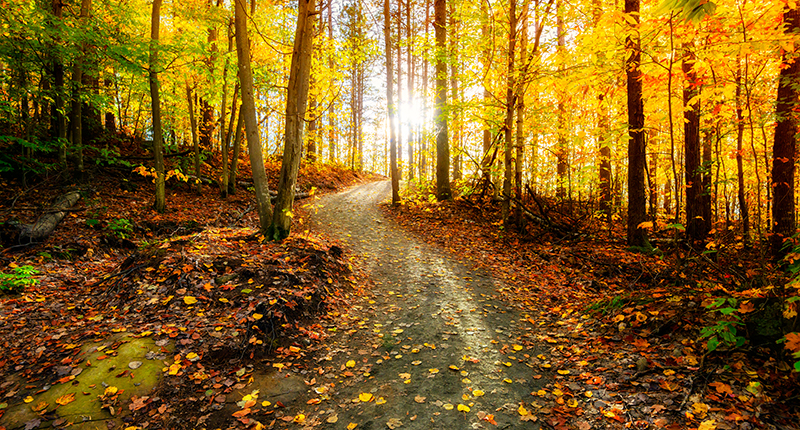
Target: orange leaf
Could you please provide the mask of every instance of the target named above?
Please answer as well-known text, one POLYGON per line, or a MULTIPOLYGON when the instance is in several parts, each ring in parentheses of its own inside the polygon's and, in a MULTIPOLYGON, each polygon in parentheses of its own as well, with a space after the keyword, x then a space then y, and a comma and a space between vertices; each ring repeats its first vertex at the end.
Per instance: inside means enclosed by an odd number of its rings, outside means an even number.
POLYGON ((246 409, 243 409, 233 413, 233 417, 237 418, 241 418, 244 417, 250 413, 252 411, 248 408, 244 408, 246 409))
POLYGON ((786 334, 786 341, 785 348, 791 351, 796 352, 800 351, 800 333, 794 332, 786 334))
POLYGON ((633 341, 633 346, 637 348, 638 349, 646 349, 650 347, 650 346, 649 342, 644 339, 638 338, 633 341))
POLYGON ((56 399, 56 403, 63 406, 68 404, 74 401, 75 399, 75 393, 69 393, 59 397, 56 399))

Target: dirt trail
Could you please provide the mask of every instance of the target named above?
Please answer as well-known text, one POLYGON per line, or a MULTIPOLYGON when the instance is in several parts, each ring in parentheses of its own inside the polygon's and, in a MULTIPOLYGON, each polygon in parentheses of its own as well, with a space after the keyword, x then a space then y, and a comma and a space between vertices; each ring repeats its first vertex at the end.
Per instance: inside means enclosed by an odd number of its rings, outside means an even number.
POLYGON ((332 370, 321 379, 336 383, 329 400, 306 411, 306 416, 324 428, 346 428, 351 423, 358 424, 358 429, 393 428, 401 421, 403 429, 450 428, 536 428, 538 423, 520 420, 519 403, 533 401, 531 394, 539 389, 547 378, 539 375, 536 356, 540 353, 529 339, 534 328, 524 317, 491 297, 502 284, 483 273, 476 272, 462 262, 404 231, 392 221, 384 218, 378 205, 390 196, 390 182, 384 181, 358 186, 320 200, 322 207, 312 221, 317 229, 324 231, 362 259, 371 280, 375 285, 373 299, 353 304, 349 316, 352 327, 338 327, 346 331, 332 339, 329 362, 323 366, 332 370), (374 397, 367 402, 357 401, 361 393, 371 393, 374 397), (355 360, 355 367, 348 368, 345 362, 355 360))

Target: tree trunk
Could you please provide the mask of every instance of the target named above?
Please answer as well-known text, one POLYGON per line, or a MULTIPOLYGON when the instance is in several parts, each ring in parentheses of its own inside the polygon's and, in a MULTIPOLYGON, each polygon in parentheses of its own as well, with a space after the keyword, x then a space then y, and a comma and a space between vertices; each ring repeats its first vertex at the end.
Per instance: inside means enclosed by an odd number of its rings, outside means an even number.
MULTIPOLYGON (((236 188, 238 169, 238 163, 241 152, 241 145, 243 137, 242 129, 244 126, 244 117, 242 111, 241 105, 240 105, 235 128, 232 129, 234 143, 231 158, 228 185, 228 194, 235 194, 236 188)), ((231 122, 233 121, 233 113, 232 111, 231 122)))
POLYGON ((253 91, 253 81, 250 60, 249 38, 247 32, 247 17, 245 13, 245 0, 235 0, 235 32, 242 104, 240 114, 245 124, 246 134, 252 170, 261 233, 267 235, 272 219, 272 206, 270 200, 269 189, 262 152, 257 121, 253 91))
POLYGON ((693 42, 684 46, 684 57, 682 63, 682 68, 685 78, 683 93, 684 111, 684 138, 686 197, 686 229, 688 237, 693 241, 703 241, 708 233, 703 229, 704 223, 702 216, 702 175, 699 127, 699 91, 696 72, 694 70, 695 56, 693 52, 693 42))
MULTIPOLYGON (((337 139, 338 137, 335 118, 336 114, 335 107, 336 103, 333 100, 328 107, 328 140, 329 138, 328 147, 329 147, 328 160, 331 164, 335 163, 337 158, 336 154, 337 150, 337 139)), ((332 14, 333 4, 334 0, 329 0, 328 5, 327 26, 328 34, 328 38, 331 42, 333 39, 332 14)), ((334 53, 331 49, 328 60, 328 66, 330 70, 334 70, 334 53)), ((336 84, 336 82, 332 82, 332 86, 336 84)))
POLYGON ((285 137, 285 143, 278 189, 278 194, 273 215, 273 223, 267 236, 274 240, 284 240, 290 232, 296 180, 302 151, 304 122, 307 108, 312 54, 312 41, 314 34, 314 28, 315 0, 299 0, 298 11, 298 18, 295 36, 287 94, 285 137))
POLYGON ((404 113, 402 108, 403 104, 402 75, 402 33, 401 22, 402 0, 398 0, 397 15, 397 32, 396 55, 396 73, 397 71, 396 83, 397 87, 396 92, 398 108, 396 111, 397 119, 397 148, 398 170, 398 178, 402 180, 403 164, 403 125, 404 113))
MULTIPOLYGON (((55 136, 58 140, 58 158, 59 164, 66 169, 67 163, 67 119, 64 113, 65 109, 65 105, 64 96, 65 92, 64 85, 64 67, 62 58, 59 55, 58 50, 54 50, 56 51, 53 63, 54 93, 53 115, 55 123, 55 136)), ((59 20, 63 19, 63 0, 52 0, 53 15, 59 20)), ((56 42, 61 42, 58 38, 56 42)))
MULTIPOLYGON (((556 150, 557 164, 556 175, 557 173, 557 195, 559 199, 567 198, 567 189, 569 185, 569 171, 568 150, 566 136, 567 130, 566 119, 565 92, 558 90, 558 104, 557 108, 558 114, 558 133, 556 150)), ((561 1, 556 0, 557 26, 557 48, 559 68, 559 74, 564 73, 563 60, 563 53, 565 49, 565 34, 561 1)))
MULTIPOLYGON (((800 63, 794 53, 783 51, 777 94, 776 115, 776 126, 774 135, 772 179, 773 202, 772 211, 773 233, 771 242, 773 255, 777 261, 790 250, 784 248, 784 240, 795 234, 794 177, 796 154, 798 123, 797 115, 795 111, 798 101, 798 90, 796 85, 800 78, 800 63)), ((800 9, 787 7, 784 11, 783 18, 785 25, 785 34, 793 36, 800 31, 800 9)))
POLYGON ((18 244, 26 244, 39 242, 50 236, 55 229, 58 223, 63 219, 66 214, 66 210, 75 205, 80 198, 80 193, 77 191, 71 191, 57 198, 53 205, 49 208, 31 225, 23 225, 19 233, 18 244))
MULTIPOLYGON (((408 105, 411 109, 415 109, 413 102, 414 80, 414 74, 415 74, 413 57, 412 53, 413 49, 411 45, 407 50, 407 95, 408 105)), ((415 126, 414 121, 409 120, 409 133, 407 145, 408 173, 408 179, 414 179, 415 172, 414 153, 415 126)), ((407 39, 411 44, 414 39, 411 18, 412 0, 406 0, 406 29, 407 39)), ((411 117, 415 116, 412 112, 411 117)))
POLYGON ((394 73, 392 62, 392 53, 393 53, 390 22, 390 0, 384 0, 383 10, 384 18, 384 32, 386 61, 387 97, 387 107, 389 120, 390 162, 390 172, 392 188, 392 204, 395 205, 400 202, 399 191, 398 150, 396 131, 396 107, 393 81, 394 73))
POLYGON ((512 197, 513 169, 513 136, 514 114, 516 105, 515 101, 516 81, 515 59, 517 27, 516 0, 509 0, 509 26, 507 60, 506 114, 504 124, 504 147, 503 151, 504 157, 504 175, 502 189, 501 217, 504 224, 508 226, 512 197))
MULTIPOLYGON (((185 85, 187 103, 187 107, 189 114, 191 132, 193 148, 196 163, 195 164, 194 175, 198 178, 202 177, 201 173, 199 170, 199 146, 197 131, 197 123, 195 115, 194 94, 188 80, 185 85)), ((196 185, 199 193, 201 190, 201 185, 199 181, 196 185)))
POLYGON ((626 50, 630 53, 626 61, 627 102, 628 110, 628 203, 627 242, 629 246, 644 247, 647 243, 646 231, 639 226, 646 221, 646 203, 644 173, 645 162, 644 117, 642 86, 642 74, 640 68, 641 52, 638 32, 639 20, 639 0, 625 0, 625 13, 633 17, 635 24, 630 25, 629 34, 626 38, 626 50))
POLYGON ((450 187, 450 152, 448 136, 447 87, 446 32, 447 9, 446 0, 434 0, 434 17, 435 47, 436 51, 435 62, 436 86, 434 100, 434 117, 436 132, 436 143, 437 161, 436 170, 437 190, 436 194, 439 201, 453 199, 450 187))
POLYGON ((745 198, 744 171, 743 166, 743 140, 745 125, 741 100, 742 90, 741 56, 737 56, 737 68, 735 80, 735 98, 736 120, 737 130, 736 139, 737 151, 736 149, 737 181, 738 186, 737 195, 739 205, 739 209, 742 222, 742 233, 745 243, 749 242, 750 219, 749 214, 748 205, 745 198))
MULTIPOLYGON (((528 62, 527 52, 528 46, 528 22, 529 2, 525 1, 522 6, 519 39, 520 37, 520 60, 518 82, 516 92, 516 136, 514 160, 514 197, 521 198, 523 189, 522 178, 524 155, 524 143, 525 137, 524 133, 525 105, 525 86, 522 84, 526 81, 526 77, 528 62)), ((522 206, 516 205, 514 213, 514 221, 518 228, 522 229, 524 221, 522 206)))
POLYGON ((151 21, 151 38, 149 64, 149 79, 153 128, 153 147, 155 159, 156 178, 155 185, 155 202, 154 207, 157 212, 161 213, 166 209, 165 196, 165 179, 163 149, 163 140, 161 120, 160 92, 159 88, 158 67, 160 11, 162 0, 154 0, 153 3, 151 21))

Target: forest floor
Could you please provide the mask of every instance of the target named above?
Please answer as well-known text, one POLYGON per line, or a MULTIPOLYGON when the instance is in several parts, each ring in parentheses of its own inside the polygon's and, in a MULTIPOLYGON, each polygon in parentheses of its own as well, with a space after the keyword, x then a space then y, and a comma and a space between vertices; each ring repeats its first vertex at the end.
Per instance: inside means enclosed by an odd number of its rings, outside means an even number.
MULTIPOLYGON (((150 211, 150 185, 139 180, 137 190, 120 192, 118 182, 98 185, 45 244, 0 252, 3 273, 27 265, 37 268, 36 282, 20 294, 0 296, 0 375, 0 429, 68 428, 329 428, 333 429, 430 428, 699 428, 703 429, 800 428, 798 379, 775 344, 734 348, 724 345, 709 355, 699 329, 716 323, 704 306, 715 297, 741 297, 740 314, 758 313, 759 300, 725 288, 728 277, 769 278, 772 268, 741 257, 733 267, 685 254, 680 261, 664 255, 632 253, 612 240, 564 239, 503 231, 490 207, 463 199, 439 204, 412 200, 396 208, 385 205, 390 189, 387 181, 371 182, 298 202, 293 236, 281 244, 265 242, 256 233, 251 193, 242 192, 222 202, 208 189, 201 195, 178 186, 167 195, 172 210, 161 216, 150 211), (678 281, 702 274, 704 284, 678 281)), ((3 212, 30 221, 45 190, 18 189, 23 197, 5 204, 3 212)), ((330 190, 364 179, 351 176, 335 181, 325 172, 310 172, 302 189, 327 184, 330 190)))

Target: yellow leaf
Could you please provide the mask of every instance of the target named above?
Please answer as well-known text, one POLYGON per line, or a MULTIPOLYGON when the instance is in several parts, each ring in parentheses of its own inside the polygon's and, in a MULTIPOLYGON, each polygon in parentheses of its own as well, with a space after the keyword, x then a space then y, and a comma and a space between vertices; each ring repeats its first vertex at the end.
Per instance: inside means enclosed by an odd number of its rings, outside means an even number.
POLYGON ((356 428, 358 424, 350 422, 347 427, 348 430, 352 430, 356 428))
POLYGON ((566 375, 570 373, 570 371, 568 370, 558 370, 557 373, 562 375, 566 375))
POLYGON ((345 366, 349 368, 353 368, 354 367, 356 363, 355 360, 351 360, 347 361, 345 366))
POLYGON ((519 351, 523 349, 523 346, 516 344, 515 344, 511 346, 514 350, 515 351, 519 351))
POLYGON ((359 400, 362 402, 368 402, 372 400, 373 399, 373 395, 370 393, 362 393, 360 394, 359 395, 359 400))
POLYGON ((75 399, 75 393, 69 393, 59 397, 56 399, 56 403, 63 406, 68 404, 74 401, 75 399))
POLYGON ((653 223, 649 221, 647 221, 640 223, 637 227, 637 229, 646 229, 651 228, 653 227, 653 223))
POLYGON ((196 359, 198 356, 199 355, 194 352, 191 352, 187 354, 186 358, 191 361, 192 360, 196 359))
POLYGON ((476 397, 480 397, 484 395, 485 394, 482 390, 478 389, 473 391, 473 395, 476 397))
POLYGON ((508 383, 509 383, 509 384, 513 382, 511 379, 507 378, 506 378, 502 380, 504 381, 502 382, 508 383))
POLYGON ((578 401, 574 398, 572 398, 568 400, 567 405, 571 408, 576 408, 578 405, 578 401))
POLYGON ((470 412, 470 407, 466 405, 460 404, 458 404, 457 409, 459 411, 465 412, 470 412))
POLYGON ((443 408, 447 410, 452 410, 454 407, 454 405, 447 403, 443 405, 443 408))
POLYGON ((23 401, 26 403, 30 403, 34 401, 33 397, 29 396, 28 396, 23 399, 23 401))
POLYGON ((378 399, 377 397, 375 404, 377 405, 381 405, 386 403, 386 401, 383 397, 379 397, 378 399))
POLYGON ((431 368, 430 370, 429 368, 429 373, 434 374, 439 373, 439 369, 435 368, 431 368))
POLYGON ((620 322, 624 320, 625 318, 625 316, 621 314, 618 315, 613 318, 614 323, 615 322, 620 322))
POLYGON ((454 365, 450 365, 449 368, 449 369, 457 371, 459 370, 458 366, 454 365))
POLYGON ((112 396, 118 392, 118 388, 114 386, 110 386, 106 388, 104 392, 104 396, 112 396))
POLYGON ((197 303, 197 299, 193 296, 184 296, 183 301, 184 299, 185 304, 190 305, 197 303))
POLYGON ((522 405, 520 405, 518 409, 518 412, 520 416, 525 416, 529 414, 529 411, 522 405))
POLYGON ((298 423, 302 423, 304 422, 306 417, 305 416, 304 414, 300 413, 294 417, 293 422, 298 423))
POLYGON ((253 319, 257 320, 261 320, 259 319, 263 318, 263 314, 257 313, 253 313, 255 314, 252 314, 253 319))
POLYGON ((230 301, 226 298, 219 298, 219 301, 223 303, 227 303, 230 301))
POLYGON ((700 425, 697 430, 714 430, 717 428, 716 421, 714 420, 704 420, 700 425))
POLYGON ((168 374, 171 375, 178 375, 176 374, 180 371, 181 367, 180 363, 174 363, 169 367, 168 374))

